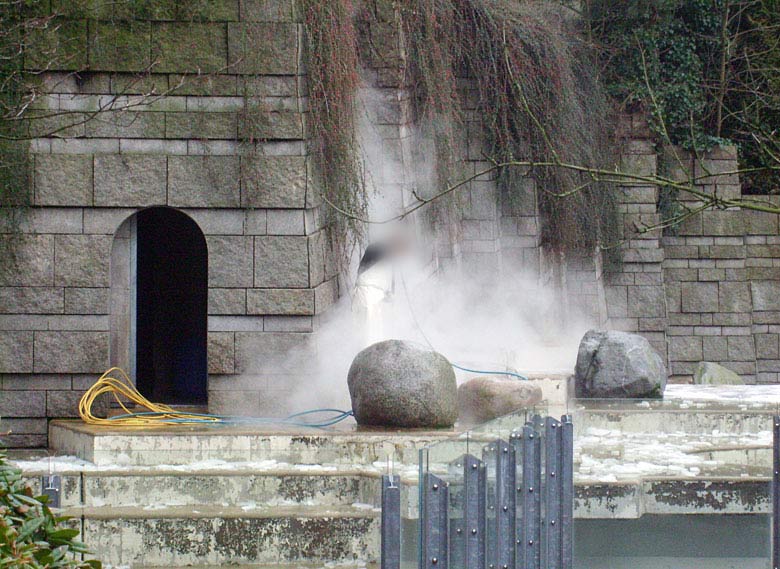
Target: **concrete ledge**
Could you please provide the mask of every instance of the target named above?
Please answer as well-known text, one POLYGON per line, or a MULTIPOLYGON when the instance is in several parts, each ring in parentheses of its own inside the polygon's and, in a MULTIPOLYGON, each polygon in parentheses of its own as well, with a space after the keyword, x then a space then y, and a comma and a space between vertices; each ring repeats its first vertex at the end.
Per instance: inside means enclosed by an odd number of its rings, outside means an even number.
POLYGON ((771 482, 767 479, 724 478, 695 480, 685 479, 650 479, 639 482, 605 483, 585 483, 575 485, 575 518, 580 519, 637 519, 647 514, 674 515, 708 514, 712 515, 733 514, 771 514, 771 482))
POLYGON ((378 461, 384 462, 390 459, 402 464, 416 464, 419 447, 451 438, 456 434, 453 430, 431 431, 386 431, 360 430, 353 426, 349 431, 302 429, 269 425, 195 427, 191 426, 130 429, 90 426, 78 421, 52 421, 49 427, 50 447, 57 454, 75 456, 100 466, 121 465, 130 466, 183 465, 210 460, 241 462, 272 460, 284 463, 309 465, 336 464, 370 465, 378 461))

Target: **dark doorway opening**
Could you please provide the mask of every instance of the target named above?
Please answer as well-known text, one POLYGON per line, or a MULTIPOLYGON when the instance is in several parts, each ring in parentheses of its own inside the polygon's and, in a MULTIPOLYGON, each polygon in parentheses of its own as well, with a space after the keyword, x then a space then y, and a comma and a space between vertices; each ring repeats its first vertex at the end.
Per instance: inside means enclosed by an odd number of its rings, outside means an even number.
POLYGON ((137 213, 136 332, 136 365, 137 387, 142 394, 152 401, 166 404, 203 406, 207 404, 207 297, 208 293, 207 248, 204 236, 195 222, 184 214, 171 208, 155 207, 137 213))

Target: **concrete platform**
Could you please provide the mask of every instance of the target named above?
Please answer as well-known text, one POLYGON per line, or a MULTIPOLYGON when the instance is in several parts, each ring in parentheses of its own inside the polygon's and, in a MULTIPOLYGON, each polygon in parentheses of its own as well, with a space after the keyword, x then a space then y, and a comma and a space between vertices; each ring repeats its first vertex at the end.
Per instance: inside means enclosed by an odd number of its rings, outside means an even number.
MULTIPOLYGON (((267 425, 210 427, 179 426, 143 430, 87 426, 75 421, 56 421, 51 424, 52 453, 80 457, 82 462, 55 462, 58 470, 80 477, 82 506, 95 499, 104 504, 144 504, 136 498, 126 499, 110 489, 122 487, 137 497, 143 488, 151 488, 169 504, 213 503, 219 493, 225 503, 236 504, 254 491, 259 502, 267 501, 286 486, 322 488, 319 505, 340 504, 339 492, 355 501, 377 504, 377 492, 371 488, 390 462, 408 485, 416 484, 419 448, 437 444, 445 449, 440 467, 446 470, 450 442, 460 436, 457 430, 431 431, 362 430, 352 425, 326 430, 280 428, 267 425), (180 491, 180 480, 189 482, 182 487, 212 488, 211 496, 203 489, 195 495, 180 491), (346 492, 343 484, 356 485, 346 492)), ((771 466, 772 417, 780 404, 780 386, 743 386, 713 387, 669 385, 664 401, 585 400, 569 402, 564 410, 575 417, 575 483, 577 490, 576 516, 591 519, 636 518, 646 514, 768 513, 771 466)), ((416 500, 410 499, 407 514, 413 518, 416 500)))
MULTIPOLYGON (((76 421, 54 421, 51 425, 52 456, 18 461, 33 485, 40 485, 40 475, 57 473, 63 476, 62 502, 66 512, 80 519, 85 540, 98 546, 107 562, 138 567, 223 565, 281 566, 370 565, 378 561, 379 478, 390 464, 403 483, 403 515, 411 523, 418 518, 416 489, 419 449, 435 444, 441 451, 431 468, 447 470, 447 457, 460 451, 464 434, 456 430, 432 431, 363 430, 351 425, 327 430, 251 425, 216 427, 181 426, 146 429, 91 427, 76 421), (227 542, 213 536, 231 534, 227 542)), ((771 438, 772 418, 780 403, 780 387, 703 388, 670 385, 665 401, 558 401, 561 411, 573 414, 575 427, 575 516, 581 524, 623 520, 639 523, 648 516, 666 517, 752 515, 758 519, 770 512, 771 438)), ((470 439, 488 440, 512 428, 518 419, 506 419, 470 439)))

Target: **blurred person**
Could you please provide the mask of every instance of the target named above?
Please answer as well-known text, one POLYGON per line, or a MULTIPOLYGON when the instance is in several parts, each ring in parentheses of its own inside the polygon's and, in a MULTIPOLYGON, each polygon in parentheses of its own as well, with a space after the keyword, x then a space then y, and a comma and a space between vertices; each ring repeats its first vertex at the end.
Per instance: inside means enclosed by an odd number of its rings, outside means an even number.
POLYGON ((388 338, 390 320, 392 316, 392 304, 395 296, 397 262, 409 249, 409 243, 399 234, 388 239, 369 244, 362 256, 358 267, 352 303, 352 309, 357 321, 364 328, 366 346, 388 338))

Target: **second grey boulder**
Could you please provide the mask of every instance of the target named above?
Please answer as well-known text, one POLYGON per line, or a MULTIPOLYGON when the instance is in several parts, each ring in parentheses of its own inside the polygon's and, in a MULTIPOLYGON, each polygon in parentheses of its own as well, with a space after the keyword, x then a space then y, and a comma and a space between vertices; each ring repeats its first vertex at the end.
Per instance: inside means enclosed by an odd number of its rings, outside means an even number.
POLYGON ((617 331, 599 331, 591 330, 585 334, 580 344, 575 371, 575 386, 576 396, 580 398, 661 398, 666 387, 667 377, 665 366, 662 358, 653 348, 647 339, 636 334, 617 331))
POLYGON ((700 362, 694 374, 694 384, 701 385, 743 385, 744 383, 740 376, 728 368, 712 362, 700 362))

